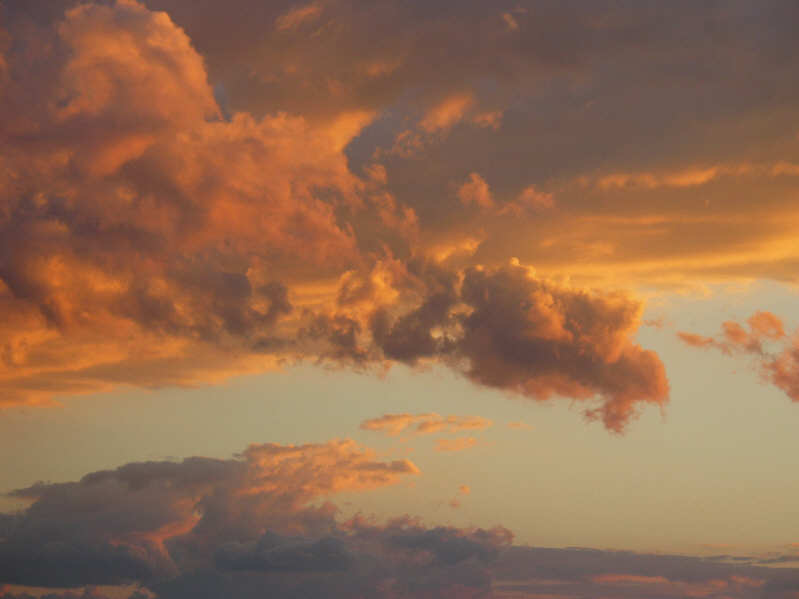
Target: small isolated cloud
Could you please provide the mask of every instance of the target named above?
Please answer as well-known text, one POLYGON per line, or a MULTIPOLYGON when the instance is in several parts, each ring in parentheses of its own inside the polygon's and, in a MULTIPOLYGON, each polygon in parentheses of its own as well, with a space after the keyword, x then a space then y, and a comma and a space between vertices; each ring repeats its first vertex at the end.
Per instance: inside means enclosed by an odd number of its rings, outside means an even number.
POLYGON ((513 31, 518 31, 519 25, 515 17, 509 12, 503 12, 502 15, 502 19, 504 23, 508 30, 513 31))
POLYGON ((799 329, 790 336, 786 334, 782 320, 771 312, 759 311, 752 315, 746 322, 746 327, 735 321, 722 322, 722 332, 716 336, 709 337, 686 332, 678 332, 678 337, 685 343, 693 347, 715 349, 727 355, 744 354, 753 357, 756 368, 764 380, 778 387, 794 402, 799 402, 799 329))
POLYGON ((419 414, 402 413, 404 414, 387 414, 380 417, 363 421, 359 427, 363 430, 381 432, 388 435, 395 436, 405 432, 418 435, 446 432, 450 433, 468 430, 483 430, 492 426, 492 420, 477 416, 458 416, 452 415, 443 417, 435 413, 419 414))
POLYGON ((468 485, 460 485, 458 489, 458 494, 449 501, 448 504, 451 508, 456 509, 461 506, 461 502, 460 497, 469 495, 472 491, 468 485))

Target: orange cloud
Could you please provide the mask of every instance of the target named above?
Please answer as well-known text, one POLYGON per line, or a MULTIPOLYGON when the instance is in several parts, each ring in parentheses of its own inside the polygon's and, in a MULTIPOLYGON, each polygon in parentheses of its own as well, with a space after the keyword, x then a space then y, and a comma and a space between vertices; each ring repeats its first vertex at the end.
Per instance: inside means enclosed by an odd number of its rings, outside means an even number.
POLYGON ((685 344, 695 347, 709 347, 714 346, 717 342, 713 338, 695 334, 686 332, 677 332, 678 336, 685 344))
MULTIPOLYGON (((519 261, 491 258, 491 229, 501 221, 511 227, 522 221, 554 218, 552 194, 529 182, 505 187, 515 199, 501 204, 476 170, 461 189, 440 201, 420 205, 392 187, 396 156, 355 169, 345 149, 380 119, 382 103, 340 104, 335 110, 271 111, 241 109, 209 76, 218 65, 218 55, 201 56, 193 44, 209 43, 204 31, 193 29, 193 39, 166 14, 128 0, 102 4, 84 3, 60 14, 54 9, 35 26, 11 18, 10 40, 26 37, 25 53, 3 44, 0 140, 7 150, 0 159, 0 375, 1 403, 45 403, 60 395, 108 390, 118 386, 195 385, 218 381, 235 374, 263 371, 303 359, 381 371, 396 362, 437 361, 448 365, 475 382, 542 400, 559 395, 592 403, 586 414, 619 432, 643 403, 664 404, 669 389, 658 357, 630 342, 638 325, 641 303, 622 295, 564 287, 536 275, 519 261), (464 201, 485 210, 486 233, 463 235, 464 201), (438 265, 423 257, 435 254, 438 265)), ((488 114, 476 91, 448 89, 418 98, 418 135, 442 137, 456 125, 488 114)), ((277 35, 286 48, 285 72, 268 84, 278 89, 309 64, 293 53, 293 33, 338 5, 312 3, 276 13, 263 8, 271 26, 257 29, 259 38, 277 35)), ((399 53, 388 76, 400 76, 411 56, 399 53)), ((304 43, 310 49, 340 29, 331 26, 304 43)), ((490 112, 502 111, 502 102, 493 102, 490 112)), ((479 126, 468 130, 493 135, 479 126)), ((294 94, 298 103, 309 93, 294 94)))
POLYGON ((529 185, 523 189, 514 201, 506 203, 499 211, 500 214, 511 214, 516 216, 520 216, 529 211, 538 212, 551 209, 555 204, 553 194, 539 191, 535 186, 529 185))
POLYGON ((405 414, 387 414, 380 417, 363 421, 359 427, 363 430, 381 432, 393 436, 398 435, 406 431, 412 432, 417 435, 429 434, 443 432, 458 432, 468 430, 483 430, 493 425, 492 421, 478 416, 453 416, 443 417, 435 413, 423 414, 405 414))
POLYGON ((494 204, 493 198, 489 187, 483 178, 477 173, 472 172, 468 177, 467 181, 458 188, 457 195, 461 202, 466 206, 473 205, 479 208, 486 209, 492 208, 494 204))
POLYGON ((461 506, 461 500, 457 496, 466 496, 471 493, 471 488, 467 485, 460 485, 458 489, 458 495, 450 500, 448 504, 451 508, 456 509, 461 506))
POLYGON ((760 311, 751 316, 747 321, 749 331, 737 322, 729 321, 722 323, 722 334, 715 338, 696 335, 689 333, 678 333, 679 337, 685 342, 695 347, 715 348, 730 356, 735 352, 755 356, 757 368, 764 379, 778 387, 794 401, 799 401, 799 331, 788 340, 781 319, 770 312, 760 311), (777 349, 773 350, 768 346, 777 343, 777 349))
POLYGON ((463 119, 467 111, 474 102, 474 98, 472 94, 468 93, 462 93, 450 96, 429 110, 420 123, 420 127, 428 133, 432 133, 448 129, 463 119))

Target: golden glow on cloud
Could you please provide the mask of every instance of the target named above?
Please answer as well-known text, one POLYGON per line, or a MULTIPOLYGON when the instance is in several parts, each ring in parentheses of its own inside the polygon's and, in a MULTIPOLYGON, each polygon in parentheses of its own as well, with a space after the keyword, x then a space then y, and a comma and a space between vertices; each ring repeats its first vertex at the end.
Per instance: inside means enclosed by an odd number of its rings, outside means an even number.
MULTIPOLYGON (((739 145, 726 143, 730 136, 752 136, 754 116, 730 94, 714 93, 738 84, 735 71, 718 70, 707 82, 709 96, 731 103, 719 120, 697 124, 696 105, 641 97, 650 89, 580 77, 586 63, 577 39, 593 39, 599 22, 627 22, 623 18, 552 9, 546 28, 525 5, 502 10, 471 6, 445 20, 413 15, 400 6, 348 7, 336 0, 263 7, 245 24, 235 14, 204 6, 189 14, 178 0, 71 5, 41 13, 10 11, 0 49, 2 93, 0 180, 0 304, 3 309, 2 403, 46 402, 60 394, 106 390, 122 384, 150 387, 201 384, 305 360, 384 373, 393 363, 447 365, 476 383, 539 400, 561 397, 583 401, 585 415, 620 433, 645 404, 663 406, 668 400, 668 380, 658 355, 633 343, 643 307, 639 291, 700 288, 707 280, 791 279, 799 251, 795 238, 796 134, 739 145), (616 94, 629 106, 650 106, 649 115, 630 109, 611 131, 601 114, 617 114, 616 94), (648 146, 639 141, 667 111, 674 127, 648 146), (591 91, 577 110, 571 103, 581 89, 591 91), (557 44, 544 33, 561 30, 557 44), (691 134, 704 140, 685 148, 691 134)), ((592 57, 635 74, 634 47, 659 48, 670 38, 611 35, 592 57)), ((651 89, 674 88, 668 73, 652 73, 651 89)), ((791 364, 780 363, 781 381, 791 364)))
MULTIPOLYGON (((670 399, 669 344, 652 350, 641 325, 657 327, 687 353, 707 350, 749 361, 760 378, 799 403, 799 332, 788 331, 789 317, 758 310, 746 322, 727 316, 716 335, 671 329, 667 319, 641 321, 648 302, 721 282, 796 281, 799 258, 799 87, 795 83, 799 13, 791 2, 673 3, 668 10, 632 2, 522 0, 518 3, 357 1, 34 0, 0 3, 0 407, 51 404, 64 396, 138 387, 200 386, 302 363, 375 375, 401 364, 413 369, 446 368, 474 385, 475 397, 503 394, 530 402, 557 402, 614 434, 625 433, 641 413, 665 411, 670 399)), ((234 458, 131 463, 70 482, 37 483, 11 493, 25 508, 0 517, 0 599, 28 599, 28 591, 54 599, 184 599, 198 596, 429 599, 620 597, 787 599, 799 594, 795 578, 764 566, 796 562, 793 548, 761 561, 514 546, 508 529, 429 525, 399 512, 380 522, 358 514, 345 521, 332 496, 382 489, 423 475, 416 463, 339 439, 323 443, 250 445, 234 458)), ((432 406, 385 406, 355 417, 363 433, 384 444, 420 442, 432 461, 474 460, 502 445, 485 440, 493 434, 545 444, 548 431, 495 416, 432 406)), ((456 519, 473 517, 481 484, 455 472, 435 501, 456 519)))

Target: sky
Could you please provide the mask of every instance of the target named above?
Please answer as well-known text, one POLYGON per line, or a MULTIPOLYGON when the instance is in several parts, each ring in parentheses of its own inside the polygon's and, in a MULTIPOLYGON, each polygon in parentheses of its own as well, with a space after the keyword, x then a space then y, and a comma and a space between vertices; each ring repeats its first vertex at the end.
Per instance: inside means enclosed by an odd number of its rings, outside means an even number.
POLYGON ((799 323, 796 268, 799 263, 799 5, 790 0, 534 0, 513 2, 368 0, 0 0, 0 599, 678 599, 799 599, 799 323))

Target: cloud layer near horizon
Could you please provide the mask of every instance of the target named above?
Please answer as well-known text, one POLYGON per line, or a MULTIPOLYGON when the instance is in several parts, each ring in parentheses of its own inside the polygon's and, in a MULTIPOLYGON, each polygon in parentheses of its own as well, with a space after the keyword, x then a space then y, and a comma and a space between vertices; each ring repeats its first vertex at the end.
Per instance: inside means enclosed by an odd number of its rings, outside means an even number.
POLYGON ((41 483, 11 493, 30 505, 19 514, 0 514, 0 583, 26 587, 82 587, 88 585, 140 585, 162 598, 195 597, 199 585, 214 596, 413 597, 440 597, 463 592, 475 597, 490 589, 487 567, 513 537, 505 528, 483 529, 430 528, 402 514, 382 525, 360 516, 345 522, 337 518, 338 510, 327 498, 341 491, 362 491, 397 483, 402 477, 420 473, 409 460, 377 461, 373 452, 350 440, 294 446, 271 444, 251 445, 236 458, 225 460, 195 457, 176 462, 131 463, 117 469, 88 474, 79 481, 67 483, 41 483))
MULTIPOLYGON (((537 399, 559 396, 587 401, 585 414, 620 432, 643 404, 664 405, 669 387, 659 357, 632 342, 641 317, 642 303, 627 294, 571 285, 540 276, 511 252, 483 260, 474 253, 493 233, 488 229, 468 234, 472 217, 496 223, 537 222, 555 209, 559 199, 527 182, 512 198, 502 199, 479 173, 471 171, 464 185, 442 180, 449 213, 445 221, 431 212, 437 198, 422 206, 391 185, 396 159, 378 152, 357 167, 354 145, 389 106, 366 99, 319 111, 301 102, 275 107, 233 102, 233 85, 213 88, 208 78, 220 56, 202 57, 170 13, 188 18, 177 4, 160 13, 132 0, 71 6, 70 2, 5 6, 6 28, 0 48, 0 135, 4 152, 0 160, 0 330, 3 334, 0 405, 46 402, 59 395, 104 390, 122 384, 152 387, 211 383, 236 373, 257 372, 304 359, 375 371, 396 363, 444 363, 477 383, 537 399)), ((442 90, 422 100, 416 146, 438 146, 461 126, 498 133, 502 118, 473 91, 442 90)), ((268 17, 270 37, 288 43, 344 4, 293 6, 268 17)), ((214 6, 201 4, 187 26, 206 44, 202 26, 214 6)), ((381 63, 368 72, 378 79, 393 68, 381 63)), ((509 19, 500 19, 496 36, 508 36, 509 19)), ((292 42, 285 47, 284 68, 291 64, 292 42)), ((378 18, 368 10, 351 18, 378 18)))
MULTIPOLYGON (((382 523, 360 515, 344 521, 330 499, 338 492, 366 491, 395 483, 420 472, 409 460, 379 461, 372 451, 347 440, 305 445, 252 444, 234 459, 188 458, 181 461, 140 462, 88 474, 76 482, 40 483, 11 493, 28 504, 17 514, 0 514, 0 598, 5 599, 124 599, 272 598, 477 599, 519 599, 583 597, 746 598, 792 599, 798 590, 796 568, 769 569, 763 565, 799 560, 795 552, 786 551, 779 559, 719 556, 706 558, 578 549, 552 549, 512 546, 512 533, 499 525, 491 529, 429 526, 403 513, 382 523)), ((469 487, 461 484, 459 496, 469 495, 469 487)))

